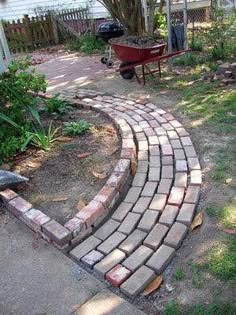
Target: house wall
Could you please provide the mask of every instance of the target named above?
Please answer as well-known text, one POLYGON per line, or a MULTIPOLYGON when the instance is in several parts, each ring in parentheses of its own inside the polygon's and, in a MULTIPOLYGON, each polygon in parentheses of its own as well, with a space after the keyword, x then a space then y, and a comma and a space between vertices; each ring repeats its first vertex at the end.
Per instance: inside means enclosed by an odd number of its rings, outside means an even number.
MULTIPOLYGON (((17 19, 22 18, 25 13, 31 16, 35 15, 34 9, 38 7, 42 7, 43 8, 48 7, 52 9, 60 9, 77 8, 81 6, 84 6, 90 1, 86 0, 6 0, 4 1, 0 1, 0 19, 7 20, 17 19)), ((93 13, 94 17, 103 17, 107 16, 107 11, 98 1, 94 0, 91 6, 91 10, 93 13)))

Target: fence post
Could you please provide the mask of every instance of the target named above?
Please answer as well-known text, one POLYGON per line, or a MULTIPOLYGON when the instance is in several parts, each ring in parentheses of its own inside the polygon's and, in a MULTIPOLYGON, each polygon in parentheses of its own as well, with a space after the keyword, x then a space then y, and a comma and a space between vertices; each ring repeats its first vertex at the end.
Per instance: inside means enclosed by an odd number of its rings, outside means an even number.
POLYGON ((168 0, 166 2, 166 10, 167 18, 168 34, 168 53, 171 53, 172 51, 172 33, 171 16, 171 2, 172 1, 168 0))
POLYGON ((184 29, 184 49, 188 49, 188 42, 187 27, 188 22, 187 11, 187 0, 184 0, 183 3, 183 13, 184 29))
POLYGON ((57 44, 59 43, 58 28, 56 19, 54 17, 51 13, 50 16, 52 24, 53 35, 54 39, 54 43, 57 44))
POLYGON ((3 27, 1 20, 0 22, 0 53, 1 51, 0 59, 2 59, 2 68, 4 67, 3 58, 4 55, 6 59, 6 64, 8 64, 9 63, 11 59, 11 55, 10 52, 6 38, 3 27))

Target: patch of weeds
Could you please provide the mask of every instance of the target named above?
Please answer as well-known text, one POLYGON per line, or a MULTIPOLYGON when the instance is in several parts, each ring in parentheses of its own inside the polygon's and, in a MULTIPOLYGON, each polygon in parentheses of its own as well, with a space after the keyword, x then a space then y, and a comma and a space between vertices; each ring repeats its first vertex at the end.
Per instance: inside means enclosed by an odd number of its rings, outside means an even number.
POLYGON ((216 155, 215 162, 216 160, 216 166, 212 173, 211 178, 216 181, 219 181, 224 182, 227 178, 235 175, 235 161, 234 157, 236 153, 236 147, 234 141, 228 141, 228 145, 227 148, 219 150, 216 155))
POLYGON ((225 237, 222 236, 221 238, 215 246, 213 246, 208 255, 207 260, 202 266, 203 268, 207 270, 217 278, 224 281, 232 281, 233 284, 236 285, 236 240, 234 236, 229 236, 225 237))
POLYGON ((174 274, 174 278, 176 281, 180 281, 184 279, 185 278, 185 274, 183 268, 181 267, 177 267, 174 274))
POLYGON ((177 57, 173 60, 173 65, 180 66, 194 66, 205 63, 206 62, 206 58, 205 57, 200 55, 193 52, 189 53, 187 53, 181 56, 177 57))
POLYGON ((203 288, 204 284, 203 285, 203 280, 201 272, 201 269, 199 264, 195 263, 192 262, 190 266, 191 267, 192 277, 192 285, 196 288, 198 289, 203 288))
POLYGON ((212 205, 206 208, 206 213, 210 216, 217 218, 220 224, 224 227, 230 229, 235 229, 236 227, 236 202, 234 201, 223 207, 218 207, 217 205, 212 205))
POLYGON ((57 97, 59 96, 57 95, 53 97, 45 100, 45 105, 43 108, 43 110, 54 116, 58 116, 59 115, 61 116, 67 113, 70 108, 71 110, 71 106, 69 106, 68 102, 57 97))
POLYGON ((69 41, 67 44, 68 49, 72 51, 79 51, 86 54, 90 54, 98 52, 101 52, 105 50, 105 46, 104 42, 100 39, 93 35, 86 34, 86 35, 81 36, 80 39, 73 41, 69 41))
POLYGON ((84 120, 81 120, 77 122, 68 122, 64 123, 65 128, 64 126, 63 133, 66 135, 73 136, 77 135, 81 135, 85 133, 90 130, 91 126, 91 124, 84 120))
POLYGON ((198 304, 188 307, 181 306, 177 303, 173 301, 171 301, 171 302, 167 304, 163 313, 165 315, 217 315, 235 315, 236 313, 236 308, 235 304, 231 303, 215 303, 208 305, 198 304))

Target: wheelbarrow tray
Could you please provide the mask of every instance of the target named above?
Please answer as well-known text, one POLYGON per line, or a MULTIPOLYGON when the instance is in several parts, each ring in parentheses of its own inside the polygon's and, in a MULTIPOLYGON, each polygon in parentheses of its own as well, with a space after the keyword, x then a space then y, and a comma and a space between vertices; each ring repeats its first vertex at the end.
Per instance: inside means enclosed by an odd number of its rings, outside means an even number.
POLYGON ((158 43, 155 45, 151 47, 146 48, 144 47, 134 47, 127 45, 119 43, 114 42, 116 41, 111 40, 110 42, 114 51, 119 59, 123 62, 132 63, 141 62, 149 59, 155 57, 163 55, 166 44, 164 43, 158 43))

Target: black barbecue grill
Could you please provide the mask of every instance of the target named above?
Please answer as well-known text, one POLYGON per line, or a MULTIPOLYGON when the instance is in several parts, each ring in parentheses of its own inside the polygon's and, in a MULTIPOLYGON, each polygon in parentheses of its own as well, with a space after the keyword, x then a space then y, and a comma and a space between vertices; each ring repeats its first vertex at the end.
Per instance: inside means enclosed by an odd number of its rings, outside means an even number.
POLYGON ((108 47, 107 47, 105 56, 101 58, 101 62, 107 66, 108 68, 112 68, 114 63, 113 62, 112 58, 111 60, 112 51, 111 44, 110 46, 109 41, 110 39, 120 37, 124 35, 124 28, 119 22, 115 22, 114 21, 110 22, 105 22, 101 24, 98 26, 97 35, 100 38, 106 43, 107 43, 108 47))

